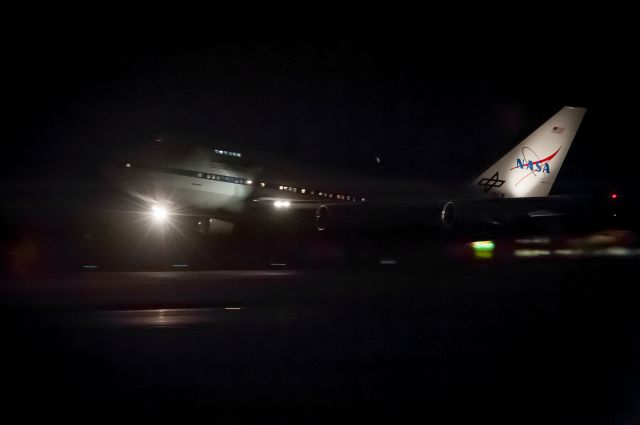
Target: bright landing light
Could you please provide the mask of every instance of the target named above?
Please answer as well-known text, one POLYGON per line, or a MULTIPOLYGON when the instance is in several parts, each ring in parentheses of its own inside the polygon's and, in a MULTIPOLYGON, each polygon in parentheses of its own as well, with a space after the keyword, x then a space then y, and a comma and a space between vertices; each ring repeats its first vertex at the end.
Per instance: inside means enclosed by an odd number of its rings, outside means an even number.
POLYGON ((166 221, 169 215, 168 211, 165 206, 157 205, 153 205, 151 208, 151 214, 155 222, 162 222, 166 221))
POLYGON ((286 201, 278 200, 279 201, 275 201, 273 205, 274 205, 275 208, 286 208, 290 207, 290 201, 286 201))

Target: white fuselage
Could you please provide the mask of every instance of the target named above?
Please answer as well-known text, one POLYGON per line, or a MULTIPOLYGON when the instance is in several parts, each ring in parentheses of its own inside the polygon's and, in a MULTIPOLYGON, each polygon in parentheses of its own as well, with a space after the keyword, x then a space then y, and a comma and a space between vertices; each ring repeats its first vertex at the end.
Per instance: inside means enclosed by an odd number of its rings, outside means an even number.
POLYGON ((262 179, 261 168, 243 163, 239 158, 217 153, 217 150, 200 146, 179 147, 151 146, 120 167, 121 184, 124 190, 148 203, 158 203, 174 205, 186 211, 205 211, 213 213, 241 213, 251 200, 280 200, 354 203, 364 198, 308 187, 285 180, 277 181, 262 179))

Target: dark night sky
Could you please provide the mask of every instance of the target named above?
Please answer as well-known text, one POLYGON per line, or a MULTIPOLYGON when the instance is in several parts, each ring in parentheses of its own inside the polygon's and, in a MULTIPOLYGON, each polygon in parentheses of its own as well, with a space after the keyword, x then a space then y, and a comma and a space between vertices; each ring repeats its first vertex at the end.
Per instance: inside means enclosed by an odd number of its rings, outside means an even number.
POLYGON ((10 107, 5 114, 10 126, 4 173, 9 178, 39 175, 58 176, 86 172, 77 164, 98 164, 111 153, 162 137, 176 143, 195 141, 268 151, 295 161, 371 172, 374 155, 382 157, 386 175, 445 181, 468 181, 564 105, 586 106, 590 109, 560 175, 566 190, 600 181, 637 183, 634 167, 630 167, 630 145, 636 137, 636 112, 630 108, 637 96, 637 66, 632 55, 606 45, 584 45, 574 40, 521 47, 492 43, 472 49, 444 48, 431 35, 370 27, 357 28, 318 26, 281 28, 276 32, 256 25, 228 26, 175 35, 159 28, 135 31, 89 29, 61 32, 45 31, 20 40, 4 54, 9 58, 4 88, 10 107))

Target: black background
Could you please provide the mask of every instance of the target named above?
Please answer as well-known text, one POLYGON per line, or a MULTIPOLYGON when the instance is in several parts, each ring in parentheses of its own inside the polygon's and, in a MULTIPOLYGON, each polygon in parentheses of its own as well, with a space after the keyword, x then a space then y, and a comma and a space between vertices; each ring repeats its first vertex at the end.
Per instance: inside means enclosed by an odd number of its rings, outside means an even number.
POLYGON ((455 28, 425 29, 429 26, 397 20, 367 25, 255 20, 239 24, 212 23, 189 30, 164 22, 48 22, 11 35, 5 55, 5 89, 8 123, 3 174, 9 179, 67 177, 82 175, 118 150, 135 147, 159 138, 176 143, 202 142, 237 149, 259 149, 293 161, 369 172, 377 166, 387 175, 446 182, 467 182, 564 105, 585 106, 589 109, 554 191, 560 193, 612 190, 631 192, 637 182, 633 157, 637 67, 630 39, 585 37, 581 32, 554 28, 553 38, 522 44, 519 32, 499 34, 493 39, 479 42, 472 30, 460 36, 455 28), (376 155, 383 163, 375 165, 376 155))

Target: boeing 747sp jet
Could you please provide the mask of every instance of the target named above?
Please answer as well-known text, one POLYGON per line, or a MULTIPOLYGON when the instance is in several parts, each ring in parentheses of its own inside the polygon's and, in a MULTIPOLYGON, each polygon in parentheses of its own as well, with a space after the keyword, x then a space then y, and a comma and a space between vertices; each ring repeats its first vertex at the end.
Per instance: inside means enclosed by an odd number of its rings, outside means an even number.
POLYGON ((308 211, 309 220, 320 232, 335 227, 357 226, 367 222, 378 227, 386 220, 398 221, 407 220, 418 225, 429 223, 448 228, 465 223, 487 223, 499 225, 524 217, 532 219, 561 214, 548 206, 558 204, 557 200, 551 201, 548 197, 587 109, 567 106, 563 108, 467 185, 449 190, 417 183, 406 189, 402 185, 377 182, 334 182, 321 176, 306 182, 294 181, 271 170, 265 170, 239 152, 218 147, 193 146, 188 148, 156 143, 132 156, 124 163, 119 164, 118 182, 136 201, 139 209, 158 223, 178 220, 196 225, 202 233, 228 233, 248 214, 260 215, 260 211, 308 211))

